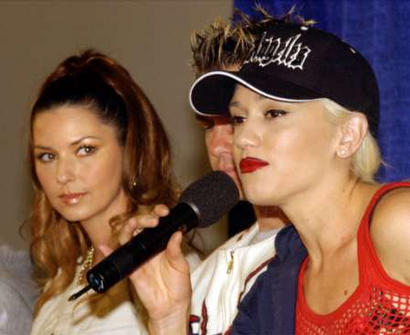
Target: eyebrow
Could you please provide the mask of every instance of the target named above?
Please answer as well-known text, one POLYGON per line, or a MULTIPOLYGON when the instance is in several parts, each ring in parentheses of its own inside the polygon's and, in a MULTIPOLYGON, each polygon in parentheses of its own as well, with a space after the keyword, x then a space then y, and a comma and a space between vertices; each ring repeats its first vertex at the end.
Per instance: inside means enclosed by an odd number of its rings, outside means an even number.
POLYGON ((240 102, 236 101, 231 101, 228 106, 228 108, 235 107, 241 108, 240 107, 240 102))
MULTIPOLYGON (((70 146, 75 146, 82 142, 83 141, 88 139, 92 139, 101 140, 101 138, 94 136, 84 136, 79 139, 74 141, 71 144, 70 142, 70 146)), ((51 147, 39 145, 35 145, 34 148, 35 149, 50 150, 54 150, 51 147)))

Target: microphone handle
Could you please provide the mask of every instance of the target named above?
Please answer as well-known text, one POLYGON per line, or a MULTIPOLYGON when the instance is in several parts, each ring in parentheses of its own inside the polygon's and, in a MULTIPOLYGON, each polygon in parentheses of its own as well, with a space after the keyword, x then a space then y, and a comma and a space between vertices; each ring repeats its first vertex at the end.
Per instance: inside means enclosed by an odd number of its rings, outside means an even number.
POLYGON ((128 275, 135 269, 150 258, 166 248, 168 242, 172 234, 180 229, 184 234, 199 224, 199 220, 198 215, 191 206, 185 203, 181 202, 174 207, 166 217, 161 217, 157 226, 153 228, 147 228, 133 238, 127 243, 117 249, 110 255, 92 268, 87 273, 87 280, 92 289, 99 293, 103 293, 115 284, 128 275))

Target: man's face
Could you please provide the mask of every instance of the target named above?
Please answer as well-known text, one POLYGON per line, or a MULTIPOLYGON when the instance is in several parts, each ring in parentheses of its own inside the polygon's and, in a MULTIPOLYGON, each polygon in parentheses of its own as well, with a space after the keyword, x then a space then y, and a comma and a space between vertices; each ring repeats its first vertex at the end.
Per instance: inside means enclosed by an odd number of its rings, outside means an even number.
POLYGON ((200 117, 198 119, 205 130, 205 142, 207 149, 209 161, 212 169, 222 171, 228 174, 235 182, 240 191, 241 187, 238 176, 235 169, 232 153, 232 143, 233 135, 231 122, 229 117, 218 116, 218 117, 211 116, 209 117, 200 117))
MULTIPOLYGON (((232 151, 233 129, 231 123, 231 118, 228 116, 201 116, 197 118, 205 130, 205 141, 207 149, 209 161, 212 169, 222 171, 228 174, 233 179, 239 190, 241 198, 243 194, 241 184, 234 164, 232 151)), ((239 64, 234 64, 229 66, 224 66, 219 70, 228 71, 237 71, 241 68, 239 64)))

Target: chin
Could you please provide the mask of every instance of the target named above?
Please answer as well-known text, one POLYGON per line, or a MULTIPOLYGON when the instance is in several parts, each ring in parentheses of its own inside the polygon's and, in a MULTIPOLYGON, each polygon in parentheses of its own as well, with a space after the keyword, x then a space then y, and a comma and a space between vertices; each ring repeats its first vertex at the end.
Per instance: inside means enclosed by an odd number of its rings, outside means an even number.
POLYGON ((56 209, 62 217, 66 220, 70 222, 80 222, 87 219, 89 217, 88 213, 85 213, 83 209, 82 211, 81 208, 69 208, 57 209, 56 207, 56 209))
POLYGON ((261 193, 259 189, 252 188, 248 188, 244 187, 245 199, 254 205, 259 206, 270 206, 274 205, 271 197, 269 197, 266 193, 262 192, 261 193))
POLYGON ((245 199, 253 205, 256 206, 260 206, 267 207, 276 206, 276 204, 273 204, 271 200, 265 199, 264 199, 256 198, 258 199, 246 197, 245 199))
POLYGON ((71 214, 60 213, 64 219, 70 222, 79 222, 83 221, 86 217, 81 215, 71 214))

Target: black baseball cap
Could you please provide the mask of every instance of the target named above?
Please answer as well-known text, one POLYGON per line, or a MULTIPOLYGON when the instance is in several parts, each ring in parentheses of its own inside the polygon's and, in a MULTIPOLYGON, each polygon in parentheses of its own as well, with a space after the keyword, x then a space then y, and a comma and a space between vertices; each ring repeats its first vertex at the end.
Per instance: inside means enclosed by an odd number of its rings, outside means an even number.
POLYGON ((336 36, 318 29, 302 25, 280 22, 275 22, 262 33, 239 71, 235 72, 223 71, 214 71, 204 74, 195 81, 191 88, 189 97, 191 105, 195 112, 201 115, 228 115, 228 105, 233 95, 236 84, 240 84, 268 98, 286 102, 304 102, 319 98, 327 98, 350 110, 364 113, 368 120, 370 132, 376 137, 379 118, 379 92, 376 77, 371 67, 367 61, 359 52, 336 36))

